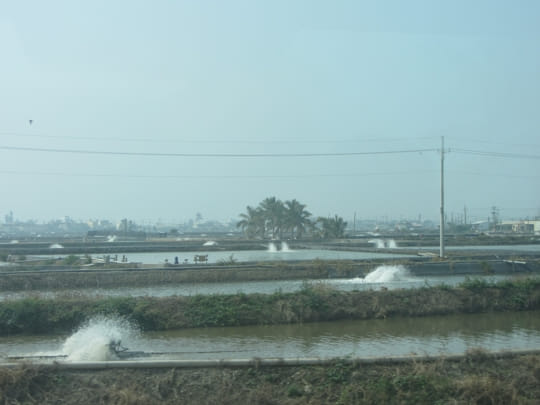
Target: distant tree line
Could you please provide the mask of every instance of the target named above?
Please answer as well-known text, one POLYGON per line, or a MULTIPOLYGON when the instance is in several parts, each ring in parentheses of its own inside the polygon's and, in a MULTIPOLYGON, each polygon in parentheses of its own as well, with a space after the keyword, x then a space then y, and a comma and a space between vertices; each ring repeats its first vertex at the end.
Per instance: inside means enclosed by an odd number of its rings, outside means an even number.
POLYGON ((299 239, 307 236, 327 239, 344 237, 347 224, 342 218, 337 215, 333 217, 323 217, 313 218, 312 214, 306 209, 306 205, 301 203, 295 199, 283 202, 275 197, 269 197, 265 199, 256 207, 247 206, 246 212, 240 214, 240 219, 236 226, 241 229, 248 238, 271 239, 281 239, 285 238, 299 239))

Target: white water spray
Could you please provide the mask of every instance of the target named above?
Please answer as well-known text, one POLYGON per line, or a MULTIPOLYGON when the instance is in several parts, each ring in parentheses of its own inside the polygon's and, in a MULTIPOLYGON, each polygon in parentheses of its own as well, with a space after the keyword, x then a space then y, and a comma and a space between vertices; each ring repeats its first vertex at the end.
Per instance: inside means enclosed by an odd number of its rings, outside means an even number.
POLYGON ((277 248, 275 244, 273 243, 269 243, 268 246, 268 252, 277 252, 277 248))
POLYGON ((396 241, 393 239, 386 240, 380 239, 371 239, 367 242, 374 244, 377 249, 390 248, 396 248, 398 247, 396 241))
POLYGON ((99 361, 116 360, 117 358, 110 348, 110 343, 113 341, 127 343, 131 344, 137 340, 139 335, 139 331, 134 325, 123 318, 117 317, 98 316, 91 319, 84 324, 72 335, 65 341, 62 349, 62 353, 67 356, 67 360, 72 361, 99 361))
POLYGON ((380 239, 371 239, 367 242, 374 244, 376 248, 380 249, 385 247, 385 245, 384 240, 380 239))
POLYGON ((358 277, 348 280, 349 283, 369 284, 386 283, 394 283, 399 282, 412 281, 417 280, 410 273, 408 269, 401 265, 383 265, 378 267, 374 270, 367 274, 364 278, 358 277))
POLYGON ((396 248, 398 247, 396 241, 393 239, 391 239, 387 241, 387 244, 388 248, 396 248))
POLYGON ((378 267, 374 270, 365 276, 363 280, 364 283, 382 283, 393 282, 406 281, 411 279, 410 273, 407 268, 401 265, 384 265, 378 267))
POLYGON ((281 251, 285 252, 289 252, 292 251, 288 245, 284 240, 282 243, 281 241, 281 251))

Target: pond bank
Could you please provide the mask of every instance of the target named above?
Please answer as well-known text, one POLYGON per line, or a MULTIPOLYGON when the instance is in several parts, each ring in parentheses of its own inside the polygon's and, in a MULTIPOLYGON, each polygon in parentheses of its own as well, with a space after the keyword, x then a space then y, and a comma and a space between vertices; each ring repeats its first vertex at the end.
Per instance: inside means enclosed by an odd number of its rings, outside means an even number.
POLYGON ((0 403, 50 404, 111 403, 134 404, 239 404, 349 404, 396 403, 417 404, 450 403, 504 404, 513 403, 536 403, 540 397, 540 354, 510 354, 505 356, 474 350, 459 358, 418 359, 408 362, 376 362, 367 365, 361 362, 338 360, 319 365, 266 367, 262 366, 193 368, 70 370, 32 366, 24 366, 11 369, 0 368, 0 403))
POLYGON ((208 283, 277 280, 295 280, 328 279, 363 277, 381 265, 401 265, 406 267, 412 275, 420 277, 434 275, 457 275, 520 274, 540 274, 540 261, 534 258, 526 261, 506 260, 484 260, 476 261, 464 260, 442 261, 423 258, 391 260, 386 259, 353 261, 349 260, 332 261, 316 260, 305 262, 278 262, 213 265, 197 265, 135 268, 123 267, 74 268, 66 267, 50 269, 29 268, 23 269, 11 269, 0 272, 0 291, 19 291, 39 290, 127 287, 189 283, 208 283))
POLYGON ((298 323, 340 320, 349 320, 472 313, 495 311, 515 311, 540 309, 540 278, 492 283, 472 279, 455 288, 444 286, 414 289, 371 291, 338 291, 326 285, 306 284, 300 291, 291 293, 210 295, 178 296, 161 298, 149 297, 121 297, 109 298, 71 297, 50 299, 30 298, 0 302, 0 333, 4 335, 50 333, 54 331, 71 331, 85 320, 98 314, 111 314, 123 316, 134 321, 144 330, 174 330, 183 328, 298 323))

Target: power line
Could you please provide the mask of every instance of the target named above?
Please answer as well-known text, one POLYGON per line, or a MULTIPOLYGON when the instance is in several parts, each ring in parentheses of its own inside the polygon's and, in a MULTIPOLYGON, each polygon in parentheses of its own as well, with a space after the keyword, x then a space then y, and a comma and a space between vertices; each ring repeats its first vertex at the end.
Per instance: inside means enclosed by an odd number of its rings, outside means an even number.
POLYGON ((540 155, 520 154, 516 153, 498 152, 475 150, 455 148, 452 148, 450 152, 482 156, 494 157, 503 158, 508 158, 529 159, 540 160, 540 155))
POLYGON ((359 173, 333 174, 324 173, 320 174, 297 174, 275 175, 151 175, 129 174, 118 174, 82 173, 52 172, 18 171, 4 170, 0 170, 1 174, 25 175, 32 176, 46 176, 69 177, 87 177, 110 178, 126 178, 149 179, 241 179, 256 179, 275 178, 279 179, 294 178, 313 178, 336 177, 358 177, 396 175, 406 175, 426 173, 432 173, 435 171, 429 170, 406 171, 392 172, 369 172, 358 174, 359 173))
POLYGON ((80 154, 101 155, 124 156, 164 157, 183 157, 188 158, 192 157, 203 158, 281 158, 324 157, 366 156, 373 155, 383 155, 430 152, 437 151, 437 149, 422 149, 404 150, 382 151, 358 152, 317 153, 248 153, 244 154, 238 153, 194 153, 134 152, 106 151, 79 149, 67 149, 45 148, 28 147, 0 146, 2 150, 55 153, 80 154))
POLYGON ((453 136, 448 139, 455 140, 459 140, 460 142, 471 143, 483 144, 496 145, 508 146, 517 147, 515 146, 522 147, 526 147, 531 148, 529 147, 539 148, 540 144, 529 143, 525 143, 507 142, 501 142, 492 140, 470 139, 472 138, 456 137, 453 136))
POLYGON ((447 173, 453 174, 464 175, 476 176, 491 177, 500 177, 513 178, 534 179, 540 179, 540 176, 530 175, 515 175, 504 173, 489 173, 473 172, 463 171, 447 170, 447 173))

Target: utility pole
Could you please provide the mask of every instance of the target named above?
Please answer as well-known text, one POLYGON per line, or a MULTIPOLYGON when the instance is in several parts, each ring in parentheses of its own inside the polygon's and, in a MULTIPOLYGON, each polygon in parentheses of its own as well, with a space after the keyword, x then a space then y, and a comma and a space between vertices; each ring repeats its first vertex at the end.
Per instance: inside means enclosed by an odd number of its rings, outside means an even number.
POLYGON ((440 187, 440 257, 443 258, 445 253, 444 250, 444 227, 445 223, 444 204, 444 152, 445 154, 444 145, 444 135, 441 138, 441 169, 440 176, 441 174, 440 187))

